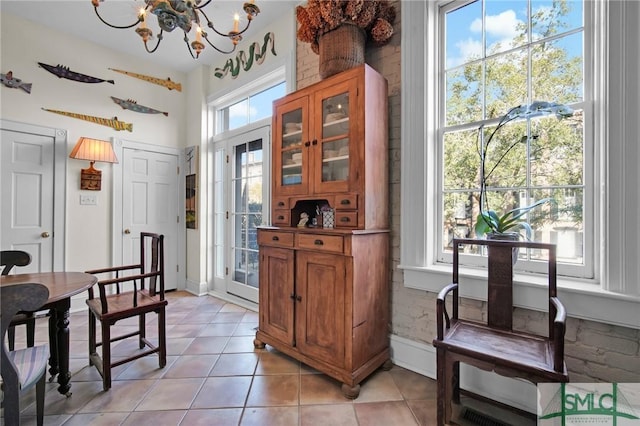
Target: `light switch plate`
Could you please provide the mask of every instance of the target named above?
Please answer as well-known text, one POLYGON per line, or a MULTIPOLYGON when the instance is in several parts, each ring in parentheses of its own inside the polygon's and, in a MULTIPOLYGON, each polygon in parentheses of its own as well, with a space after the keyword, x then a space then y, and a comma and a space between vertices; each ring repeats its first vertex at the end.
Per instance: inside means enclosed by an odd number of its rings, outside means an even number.
POLYGON ((92 194, 93 195, 86 195, 82 194, 81 196, 80 194, 80 205, 96 205, 97 203, 97 196, 92 194))

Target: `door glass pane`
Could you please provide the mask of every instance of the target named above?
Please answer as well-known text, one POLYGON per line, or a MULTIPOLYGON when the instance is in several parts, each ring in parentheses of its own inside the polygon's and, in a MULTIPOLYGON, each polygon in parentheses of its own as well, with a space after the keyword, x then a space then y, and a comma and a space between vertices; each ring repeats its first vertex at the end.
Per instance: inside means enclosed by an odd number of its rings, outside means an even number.
POLYGON ((297 109, 283 114, 282 123, 282 154, 281 163, 282 167, 281 176, 282 181, 280 185, 296 185, 302 183, 302 169, 303 165, 302 144, 302 109, 297 109))
POLYGON ((262 223, 262 185, 263 181, 262 170, 263 157, 262 152, 262 139, 235 146, 235 153, 234 157, 235 167, 233 182, 234 192, 233 225, 234 234, 233 249, 233 256, 234 262, 232 272, 232 280, 258 288, 258 260, 257 231, 256 227, 262 223))
POLYGON ((348 93, 344 93, 323 100, 323 139, 346 134, 349 132, 349 119, 348 115, 349 99, 348 93))
POLYGON ((347 138, 323 143, 322 148, 322 182, 331 181, 348 180, 349 162, 349 147, 348 140, 347 138))

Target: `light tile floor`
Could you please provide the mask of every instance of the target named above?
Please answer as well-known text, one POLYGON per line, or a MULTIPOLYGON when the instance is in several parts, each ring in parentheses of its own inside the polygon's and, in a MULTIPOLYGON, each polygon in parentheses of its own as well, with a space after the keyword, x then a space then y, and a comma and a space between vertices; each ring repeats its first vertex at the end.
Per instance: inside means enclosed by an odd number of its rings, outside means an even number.
MULTIPOLYGON (((436 386, 434 380, 397 366, 388 371, 378 370, 362 383, 359 398, 350 401, 342 395, 340 383, 271 348, 255 350, 253 342, 258 321, 257 313, 210 296, 196 297, 185 292, 169 292, 167 312, 167 337, 168 355, 166 367, 159 370, 157 356, 148 356, 112 369, 113 383, 109 391, 103 392, 101 378, 95 367, 88 365, 88 318, 86 312, 70 314, 70 361, 72 396, 67 398, 57 393, 57 383, 48 383, 45 398, 45 425, 85 426, 96 425, 171 426, 223 425, 298 426, 326 425, 337 426, 391 426, 434 425, 436 421, 436 386)), ((27 393, 21 400, 23 425, 35 425, 35 391, 27 393)), ((113 344, 113 358, 139 351, 135 337, 113 344)), ((36 327, 36 344, 48 342, 47 319, 40 318, 36 327)), ((138 319, 120 321, 111 335, 123 334, 134 329, 138 319)), ((155 315, 147 315, 148 338, 158 337, 155 315)), ((23 326, 16 331, 16 347, 24 346, 25 334, 23 326)), ((518 420, 507 422, 519 426, 526 424, 518 420)))

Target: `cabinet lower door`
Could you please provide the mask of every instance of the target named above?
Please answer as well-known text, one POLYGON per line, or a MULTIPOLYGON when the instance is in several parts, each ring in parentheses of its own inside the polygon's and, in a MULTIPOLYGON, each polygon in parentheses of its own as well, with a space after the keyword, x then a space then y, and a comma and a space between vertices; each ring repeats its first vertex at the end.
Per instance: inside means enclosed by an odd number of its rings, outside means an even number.
POLYGON ((298 251, 296 262, 296 293, 297 297, 296 306, 296 345, 301 353, 339 367, 344 367, 345 361, 345 305, 346 283, 346 260, 345 256, 313 252, 298 251))
POLYGON ((259 304, 259 324, 260 330, 285 343, 292 346, 295 344, 294 336, 293 311, 294 300, 292 296, 294 292, 294 250, 269 247, 260 247, 260 260, 259 267, 260 281, 259 304))

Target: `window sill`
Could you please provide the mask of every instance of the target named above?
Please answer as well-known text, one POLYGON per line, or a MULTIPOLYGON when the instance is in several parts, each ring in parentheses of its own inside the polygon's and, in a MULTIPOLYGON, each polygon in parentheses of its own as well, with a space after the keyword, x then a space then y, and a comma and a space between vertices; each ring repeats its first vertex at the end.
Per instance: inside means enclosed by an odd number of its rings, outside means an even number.
MULTIPOLYGON (((640 329, 640 318, 638 314, 640 306, 640 298, 606 291, 601 289, 598 283, 591 281, 581 281, 558 277, 558 296, 565 306, 569 317, 593 321, 636 329, 640 329)), ((427 267, 420 267, 404 265, 398 266, 404 273, 404 287, 437 293, 451 280, 451 265, 441 264, 435 264, 427 267)), ((548 310, 546 282, 544 278, 536 276, 523 274, 514 274, 514 306, 543 312, 548 310)), ((460 288, 460 293, 462 297, 478 300, 486 300, 486 276, 482 269, 466 268, 461 268, 460 275, 469 284, 460 288)))

